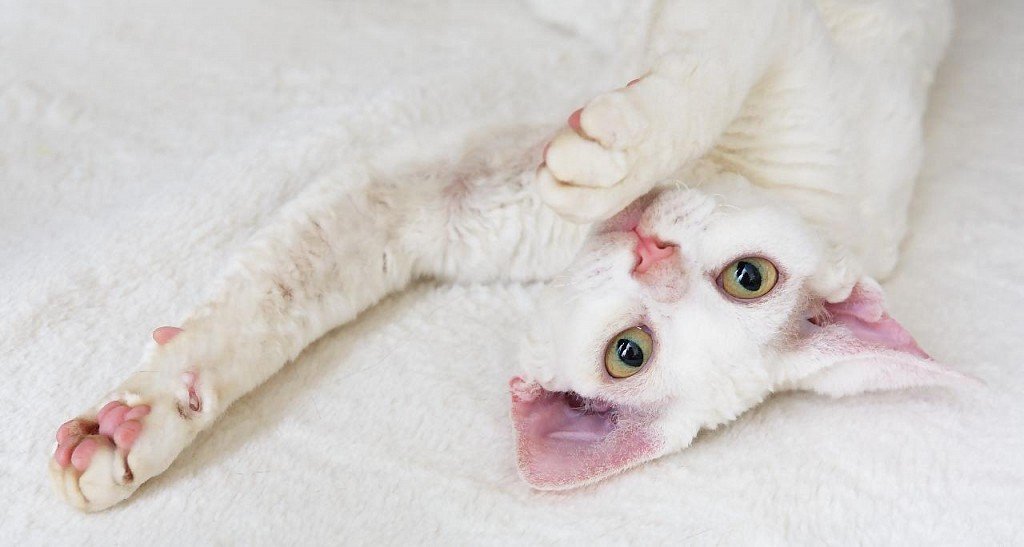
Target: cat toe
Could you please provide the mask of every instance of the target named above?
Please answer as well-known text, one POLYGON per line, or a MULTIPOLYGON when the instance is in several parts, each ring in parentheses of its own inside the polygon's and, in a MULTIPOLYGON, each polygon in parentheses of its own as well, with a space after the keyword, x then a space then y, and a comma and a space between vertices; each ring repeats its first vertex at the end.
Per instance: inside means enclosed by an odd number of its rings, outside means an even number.
POLYGON ((646 118, 634 105, 628 96, 629 91, 621 90, 596 96, 580 113, 578 122, 583 134, 599 143, 605 148, 613 150, 623 150, 639 145, 649 127, 646 118))
POLYGON ((552 175, 558 180, 571 185, 587 187, 606 188, 619 183, 628 173, 627 157, 623 151, 607 149, 597 142, 581 136, 571 130, 564 130, 553 139, 547 148, 544 160, 552 175))
POLYGON ((536 175, 537 191, 545 203, 562 217, 572 222, 581 223, 588 223, 606 219, 613 215, 630 201, 628 194, 628 188, 621 185, 610 188, 589 188, 572 185, 558 180, 546 166, 541 166, 536 175))

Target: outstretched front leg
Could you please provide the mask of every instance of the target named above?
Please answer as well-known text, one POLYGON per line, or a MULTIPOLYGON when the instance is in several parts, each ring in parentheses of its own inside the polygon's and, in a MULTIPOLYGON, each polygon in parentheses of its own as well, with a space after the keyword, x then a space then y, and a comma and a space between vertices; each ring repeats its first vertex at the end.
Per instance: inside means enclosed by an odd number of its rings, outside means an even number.
POLYGON ((153 333, 158 345, 144 360, 139 371, 57 432, 58 446, 48 465, 58 492, 73 505, 86 510, 102 510, 128 497, 145 481, 164 471, 199 432, 211 424, 232 402, 270 377, 313 341, 419 276, 462 281, 542 278, 557 272, 573 257, 588 228, 565 222, 544 206, 534 192, 532 178, 540 131, 518 129, 469 139, 479 144, 451 167, 440 164, 414 166, 391 175, 315 185, 285 208, 279 220, 256 236, 234 262, 211 297, 178 328, 161 328, 153 333))
POLYGON ((281 219, 257 235, 238 256, 208 301, 192 313, 177 330, 160 329, 153 335, 160 343, 144 359, 138 371, 94 405, 57 430, 58 447, 50 462, 50 474, 59 493, 70 503, 84 510, 100 510, 123 500, 148 479, 164 471, 201 430, 210 425, 234 400, 256 387, 326 331, 349 320, 388 293, 406 285, 413 277, 412 259, 395 236, 402 217, 394 189, 367 178, 314 185, 282 211, 281 219))

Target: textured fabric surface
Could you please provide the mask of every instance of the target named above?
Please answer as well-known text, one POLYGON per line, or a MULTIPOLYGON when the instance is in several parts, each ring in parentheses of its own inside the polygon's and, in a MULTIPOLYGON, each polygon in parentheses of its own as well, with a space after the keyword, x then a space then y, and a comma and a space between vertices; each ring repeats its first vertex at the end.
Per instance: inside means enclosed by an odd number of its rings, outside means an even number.
POLYGON ((1024 4, 1008 0, 959 4, 957 34, 937 82, 927 122, 927 158, 912 210, 912 229, 898 273, 885 284, 893 312, 933 356, 984 380, 987 386, 870 395, 835 401, 808 394, 779 395, 727 427, 700 435, 692 448, 591 487, 566 493, 533 492, 515 475, 506 383, 537 286, 415 286, 323 338, 280 374, 239 402, 168 469, 125 503, 101 514, 84 515, 62 505, 50 491, 44 467, 56 427, 97 399, 135 369, 151 327, 172 323, 196 304, 229 255, 288 198, 317 177, 335 176, 383 143, 431 146, 430 132, 441 128, 561 118, 595 91, 623 83, 608 68, 615 27, 631 17, 620 4, 570 18, 544 3, 302 2, 46 2, 2 0, 0 9, 0 406, 6 425, 0 449, 0 536, 4 543, 421 543, 691 542, 698 543, 784 542, 990 544, 1024 542, 1024 349, 1024 248, 1019 239, 1024 171, 1024 4))

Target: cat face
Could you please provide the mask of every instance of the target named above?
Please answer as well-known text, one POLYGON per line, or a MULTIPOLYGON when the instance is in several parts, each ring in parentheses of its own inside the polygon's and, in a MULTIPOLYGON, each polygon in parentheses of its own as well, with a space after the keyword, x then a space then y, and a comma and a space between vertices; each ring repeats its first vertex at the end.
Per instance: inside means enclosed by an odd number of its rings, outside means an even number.
POLYGON ((741 185, 716 186, 715 195, 695 190, 672 190, 644 198, 597 229, 573 265, 551 284, 541 299, 537 319, 522 351, 522 376, 512 379, 512 414, 518 436, 518 459, 521 473, 534 487, 561 490, 585 484, 689 445, 699 431, 728 422, 780 389, 807 388, 834 395, 955 380, 961 377, 929 360, 906 332, 886 314, 880 288, 868 278, 859 280, 830 255, 823 239, 796 214, 741 185))

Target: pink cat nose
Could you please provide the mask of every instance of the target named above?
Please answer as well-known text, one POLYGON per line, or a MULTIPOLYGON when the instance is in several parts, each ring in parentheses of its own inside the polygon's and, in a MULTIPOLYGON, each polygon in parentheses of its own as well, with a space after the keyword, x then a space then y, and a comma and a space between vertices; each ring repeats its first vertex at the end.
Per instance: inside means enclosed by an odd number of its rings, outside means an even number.
POLYGON ((675 251, 675 246, 665 244, 660 242, 655 238, 641 232, 639 228, 634 228, 634 232, 638 238, 637 244, 635 250, 638 260, 634 268, 633 273, 642 274, 648 271, 657 263, 673 255, 675 251))

